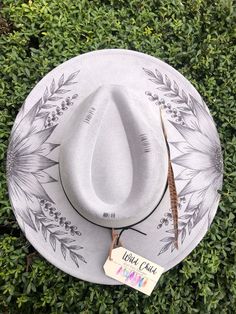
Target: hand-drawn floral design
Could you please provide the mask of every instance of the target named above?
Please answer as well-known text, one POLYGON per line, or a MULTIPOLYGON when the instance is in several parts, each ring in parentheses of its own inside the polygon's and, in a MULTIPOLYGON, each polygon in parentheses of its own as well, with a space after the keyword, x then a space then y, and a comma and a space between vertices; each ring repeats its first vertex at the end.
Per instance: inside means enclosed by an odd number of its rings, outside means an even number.
POLYGON ((54 206, 54 204, 46 200, 40 200, 40 204, 42 209, 44 212, 48 212, 48 215, 56 222, 67 231, 73 236, 78 235, 76 236, 81 236, 81 232, 78 230, 77 226, 71 224, 71 221, 68 221, 66 217, 62 216, 61 212, 57 210, 54 206))
MULTIPOLYGON (((164 225, 165 226, 169 225, 169 222, 172 222, 173 218, 172 217, 172 211, 170 207, 169 211, 164 214, 164 217, 161 218, 159 223, 157 227, 157 229, 161 229, 164 225)), ((182 205, 186 202, 186 198, 184 197, 179 197, 178 202, 178 208, 181 209, 182 205)))
POLYGON ((56 103, 63 98, 62 95, 71 91, 64 88, 76 83, 74 80, 79 72, 77 71, 69 75, 65 81, 64 74, 59 79, 57 85, 53 78, 50 88, 46 87, 44 94, 33 106, 26 114, 25 111, 25 103, 17 117, 11 134, 7 157, 7 174, 9 193, 13 208, 17 216, 21 218, 23 222, 36 231, 41 231, 46 241, 48 240, 54 251, 56 250, 56 243, 59 243, 62 254, 65 260, 68 251, 73 262, 79 267, 78 259, 86 263, 85 259, 75 251, 83 248, 70 243, 76 241, 67 235, 81 235, 76 226, 70 226, 70 222, 64 217, 60 217, 60 212, 53 207, 54 203, 45 190, 44 185, 57 181, 47 171, 47 169, 58 164, 58 163, 47 156, 60 145, 48 141, 48 140, 57 126, 56 122, 63 112, 73 104, 73 99, 77 98, 77 94, 62 100, 60 106, 56 103), (47 217, 51 215, 52 211, 55 221, 58 216, 58 224, 55 224, 54 219, 47 217), (48 216, 44 212, 49 203, 50 207, 48 216), (52 110, 56 107, 56 111, 52 110))
POLYGON ((12 132, 9 145, 7 159, 7 173, 9 193, 13 206, 18 215, 23 219, 23 221, 36 230, 35 225, 30 214, 30 209, 34 211, 40 210, 40 209, 37 199, 42 198, 52 201, 44 189, 43 184, 56 181, 44 170, 57 164, 56 162, 46 156, 59 145, 46 142, 56 126, 34 132, 34 122, 42 102, 41 98, 29 111, 19 123, 20 124, 15 125, 12 132))
POLYGON ((56 110, 54 111, 53 111, 47 115, 47 119, 45 121, 45 127, 50 127, 54 125, 59 119, 68 108, 73 105, 73 100, 77 98, 78 96, 78 94, 74 94, 72 97, 68 97, 64 100, 60 103, 62 104, 56 106, 56 110))
MULTIPOLYGON (((215 125, 204 102, 200 102, 191 95, 180 89, 177 82, 171 80, 167 75, 163 75, 156 69, 152 71, 148 69, 144 69, 150 80, 155 84, 157 89, 166 97, 161 99, 158 95, 148 91, 146 93, 150 100, 163 107, 169 116, 168 120, 176 129, 184 140, 176 142, 169 142, 170 146, 175 147, 180 153, 180 155, 172 159, 172 163, 183 167, 182 172, 174 177, 176 181, 180 180, 187 183, 178 194, 179 197, 185 197, 188 201, 183 214, 179 218, 179 235, 181 235, 181 244, 185 240, 187 232, 190 234, 192 230, 202 219, 206 215, 208 215, 208 226, 212 222, 214 214, 212 211, 219 199, 219 195, 218 191, 222 189, 223 167, 222 153, 219 139, 215 125), (169 98, 171 102, 165 102, 169 98)), ((170 248, 172 252, 175 249, 174 244, 174 236, 163 238, 161 241, 166 243, 159 252, 160 255, 170 248)), ((173 229, 165 231, 169 233, 174 233, 173 229)))
POLYGON ((58 217, 62 215, 51 203, 46 200, 40 200, 40 204, 42 211, 35 213, 35 222, 37 227, 42 233, 46 242, 48 239, 50 244, 55 252, 58 243, 62 254, 64 259, 66 260, 67 252, 68 252, 73 262, 79 267, 78 260, 80 260, 85 263, 87 263, 83 256, 79 255, 77 251, 83 249, 83 247, 75 244, 75 240, 68 235, 74 236, 75 234, 80 236, 81 232, 77 231, 77 227, 72 225, 70 221, 67 221, 66 217, 58 217), (49 212, 49 218, 44 212, 44 211, 49 212))

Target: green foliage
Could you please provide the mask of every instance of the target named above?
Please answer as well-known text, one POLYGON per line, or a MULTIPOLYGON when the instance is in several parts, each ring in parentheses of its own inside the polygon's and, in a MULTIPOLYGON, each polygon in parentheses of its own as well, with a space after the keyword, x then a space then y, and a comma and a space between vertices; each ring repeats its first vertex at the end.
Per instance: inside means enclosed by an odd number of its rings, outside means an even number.
POLYGON ((0 162, 0 313, 79 313, 83 314, 94 313, 145 313, 235 313, 236 303, 236 269, 235 265, 236 239, 235 223, 236 207, 236 176, 235 97, 236 75, 235 66, 236 44, 236 13, 233 0, 221 0, 217 1, 205 0, 93 0, 40 0, 20 1, 3 0, 0 23, 0 162), (189 79, 202 95, 214 116, 220 134, 224 155, 224 185, 220 206, 211 229, 198 247, 180 265, 163 275, 151 297, 147 297, 125 286, 115 287, 94 285, 80 281, 61 272, 38 255, 29 255, 34 251, 25 238, 17 225, 8 200, 5 173, 5 162, 7 145, 11 127, 18 110, 31 89, 46 73, 65 60, 85 52, 105 48, 127 48, 150 54, 168 62, 189 79), (30 266, 27 272, 27 259, 30 266))

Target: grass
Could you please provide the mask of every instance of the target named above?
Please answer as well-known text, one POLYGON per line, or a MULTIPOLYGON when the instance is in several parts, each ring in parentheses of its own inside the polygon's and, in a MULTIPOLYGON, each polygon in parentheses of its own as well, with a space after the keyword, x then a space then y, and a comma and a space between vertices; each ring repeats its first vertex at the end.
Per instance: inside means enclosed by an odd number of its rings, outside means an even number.
POLYGON ((236 187, 236 142, 235 131, 236 113, 235 98, 236 76, 235 65, 236 57, 236 14, 235 5, 232 0, 144 0, 90 0, 38 0, 20 1, 2 0, 0 15, 0 177, 0 313, 83 313, 143 313, 235 313, 236 303, 236 233, 235 229, 236 187), (37 254, 29 255, 35 252, 18 227, 9 203, 6 184, 5 163, 9 135, 15 117, 25 98, 36 83, 49 71, 64 61, 81 53, 104 48, 124 48, 136 50, 158 57, 173 66, 192 82, 207 103, 216 122, 220 136, 224 155, 224 185, 219 209, 210 230, 197 248, 179 265, 162 276, 151 297, 147 297, 127 287, 109 287, 94 285, 80 281, 61 272, 37 254), (27 259, 30 266, 27 272, 27 259))

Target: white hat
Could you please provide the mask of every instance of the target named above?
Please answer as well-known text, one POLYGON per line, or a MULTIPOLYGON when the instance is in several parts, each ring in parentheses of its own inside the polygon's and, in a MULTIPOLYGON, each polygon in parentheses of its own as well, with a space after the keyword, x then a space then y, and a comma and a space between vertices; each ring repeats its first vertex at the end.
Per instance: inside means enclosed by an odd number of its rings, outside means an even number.
POLYGON ((219 139, 214 123, 205 104, 193 86, 178 72, 160 60, 142 53, 126 50, 112 49, 92 52, 73 58, 54 69, 39 82, 28 96, 16 119, 11 135, 7 160, 7 174, 10 199, 18 222, 31 244, 49 261, 62 270, 78 278, 92 282, 107 284, 118 284, 118 282, 106 276, 103 269, 103 265, 107 257, 111 241, 111 229, 115 229, 126 248, 164 267, 165 271, 182 261, 196 246, 205 234, 216 212, 219 200, 219 191, 222 186, 222 157, 219 139), (178 198, 175 203, 175 187, 178 198), (174 180, 171 176, 172 168, 174 180), (178 214, 174 208, 178 207, 178 214), (170 184, 172 195, 169 190, 170 184))

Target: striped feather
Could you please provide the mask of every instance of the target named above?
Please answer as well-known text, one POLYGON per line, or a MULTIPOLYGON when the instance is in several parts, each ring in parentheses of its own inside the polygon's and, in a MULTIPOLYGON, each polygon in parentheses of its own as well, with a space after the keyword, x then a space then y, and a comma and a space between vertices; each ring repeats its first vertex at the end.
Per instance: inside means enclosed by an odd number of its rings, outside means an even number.
POLYGON ((162 127, 167 146, 168 156, 168 176, 167 180, 169 188, 172 214, 174 231, 175 242, 174 243, 177 250, 178 248, 178 197, 175 182, 174 178, 174 174, 170 157, 170 150, 169 145, 167 140, 167 136, 163 121, 162 112, 162 108, 161 110, 161 119, 162 127))

